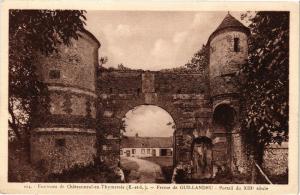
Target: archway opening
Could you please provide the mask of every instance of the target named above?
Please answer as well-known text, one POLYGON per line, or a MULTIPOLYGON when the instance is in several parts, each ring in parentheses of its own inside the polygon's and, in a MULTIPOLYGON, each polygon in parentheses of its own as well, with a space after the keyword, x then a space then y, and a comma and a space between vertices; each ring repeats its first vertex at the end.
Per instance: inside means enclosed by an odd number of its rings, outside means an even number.
POLYGON ((221 104, 216 107, 213 114, 213 123, 216 129, 217 128, 219 129, 217 130, 222 130, 226 132, 230 132, 234 124, 235 120, 235 111, 233 108, 226 104, 221 104))
POLYGON ((151 105, 142 105, 134 108, 126 113, 125 117, 122 120, 120 131, 121 135, 120 148, 120 164, 124 171, 125 177, 127 182, 152 183, 167 183, 171 181, 172 169, 173 169, 174 141, 175 123, 170 114, 160 107, 151 105))
POLYGON ((216 137, 218 141, 214 144, 214 158, 218 159, 217 167, 218 166, 222 166, 220 167, 231 169, 232 155, 232 140, 231 136, 232 130, 234 126, 236 116, 236 112, 235 111, 230 105, 226 104, 222 104, 217 106, 214 110, 213 117, 213 122, 214 134, 216 137))

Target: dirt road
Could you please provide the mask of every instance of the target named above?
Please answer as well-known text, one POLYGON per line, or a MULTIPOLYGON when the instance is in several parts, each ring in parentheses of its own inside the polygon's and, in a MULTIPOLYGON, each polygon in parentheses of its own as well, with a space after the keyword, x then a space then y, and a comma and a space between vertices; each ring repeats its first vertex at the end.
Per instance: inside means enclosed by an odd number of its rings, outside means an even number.
MULTIPOLYGON (((164 180, 163 174, 162 173, 161 168, 159 165, 149 161, 141 159, 130 157, 123 157, 130 161, 133 161, 137 163, 139 167, 137 171, 138 172, 140 176, 138 182, 139 183, 157 183, 157 180, 162 181, 164 180)), ((130 179, 131 178, 128 178, 128 182, 131 182, 130 179)))

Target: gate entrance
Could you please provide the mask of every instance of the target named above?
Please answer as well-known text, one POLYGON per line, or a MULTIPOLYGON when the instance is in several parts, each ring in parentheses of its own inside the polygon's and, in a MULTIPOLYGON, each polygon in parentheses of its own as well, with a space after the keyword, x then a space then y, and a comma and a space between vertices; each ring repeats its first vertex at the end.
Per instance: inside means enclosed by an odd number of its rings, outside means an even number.
POLYGON ((235 120, 235 116, 236 114, 234 109, 228 105, 226 104, 221 104, 216 107, 213 114, 213 118, 214 134, 217 138, 218 144, 217 142, 214 146, 214 155, 215 159, 214 159, 217 165, 226 167, 230 169, 231 169, 232 155, 232 135, 231 135, 235 120))
POLYGON ((120 165, 124 172, 128 182, 132 182, 134 180, 138 180, 135 182, 143 183, 154 182, 158 179, 162 182, 170 183, 170 177, 166 177, 172 175, 173 165, 173 157, 172 152, 174 149, 175 144, 173 143, 174 139, 173 137, 175 129, 175 124, 171 116, 166 111, 159 107, 151 105, 140 105, 127 112, 121 123, 120 133, 121 137, 120 142, 120 165), (133 151, 130 153, 122 151, 133 151))
MULTIPOLYGON (((172 153, 173 157, 174 165, 179 162, 190 163, 191 159, 191 144, 193 140, 193 132, 195 129, 201 131, 208 128, 212 116, 211 107, 208 91, 208 81, 203 74, 186 74, 168 73, 145 71, 130 71, 105 71, 100 74, 98 78, 98 89, 97 89, 99 100, 98 112, 101 117, 98 128, 102 135, 101 145, 102 149, 101 154, 106 163, 111 164, 118 162, 120 154, 120 128, 122 125, 122 120, 128 111, 141 105, 150 105, 160 107, 172 116, 173 120, 176 124, 176 130, 173 136, 173 151, 167 153, 172 153), (198 124, 204 124, 207 126, 201 126, 198 124)), ((159 156, 161 151, 150 148, 150 153, 154 156, 159 156)), ((132 150, 130 155, 134 155, 132 150)))

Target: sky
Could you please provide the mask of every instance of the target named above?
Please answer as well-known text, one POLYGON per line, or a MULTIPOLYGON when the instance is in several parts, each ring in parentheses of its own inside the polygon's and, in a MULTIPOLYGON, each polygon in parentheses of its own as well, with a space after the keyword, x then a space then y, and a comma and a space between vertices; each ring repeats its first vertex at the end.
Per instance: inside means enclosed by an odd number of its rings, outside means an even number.
POLYGON ((156 106, 148 105, 141 105, 128 112, 125 116, 125 123, 127 126, 124 135, 129 136, 135 136, 137 132, 139 137, 168 137, 173 135, 174 130, 172 127, 174 126, 174 122, 170 114, 161 108, 156 106))
MULTIPOLYGON (((138 69, 155 70, 177 67, 186 64, 201 46, 207 42, 209 36, 218 26, 224 18, 227 12, 196 12, 192 11, 188 12, 184 11, 88 11, 86 15, 87 17, 87 24, 86 28, 101 42, 101 47, 99 50, 99 56, 108 56, 108 61, 105 67, 117 67, 118 64, 122 64, 130 68, 138 69)), ((240 16, 241 12, 229 12, 240 21, 240 16)))
MULTIPOLYGON (((228 12, 213 12, 159 11, 87 11, 87 24, 86 28, 100 41, 101 47, 99 50, 99 57, 104 56, 108 57, 108 61, 105 67, 116 67, 121 63, 127 67, 135 69, 156 70, 181 66, 187 63, 191 58, 207 41, 209 36, 219 25, 228 12)), ((172 136, 173 132, 172 125, 165 125, 173 120, 169 114, 161 108, 153 106, 140 106, 133 111, 129 111, 126 116, 126 120, 127 126, 125 135, 129 136, 133 136, 137 133, 141 136, 157 137, 158 136, 172 136)), ((229 13, 242 22, 240 19, 241 12, 231 12, 229 13)))

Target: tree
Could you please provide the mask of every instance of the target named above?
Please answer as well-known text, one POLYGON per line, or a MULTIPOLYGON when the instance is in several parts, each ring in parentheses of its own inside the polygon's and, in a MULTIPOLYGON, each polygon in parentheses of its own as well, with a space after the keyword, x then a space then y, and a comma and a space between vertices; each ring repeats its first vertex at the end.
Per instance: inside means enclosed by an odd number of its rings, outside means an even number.
POLYGON ((118 63, 117 69, 120 70, 126 71, 127 70, 133 70, 127 67, 121 63, 119 65, 118 63))
POLYGON ((108 61, 108 57, 106 56, 102 56, 104 57, 100 57, 99 62, 99 68, 103 68, 103 65, 107 63, 108 61))
POLYGON ((261 165, 263 161, 264 148, 271 143, 276 143, 281 144, 283 141, 288 139, 288 113, 289 81, 288 77, 289 71, 289 12, 257 12, 255 16, 250 19, 251 23, 249 27, 251 31, 249 39, 249 62, 242 67, 242 73, 244 80, 241 86, 245 106, 242 126, 246 133, 246 140, 249 148, 254 156, 256 162, 261 165))
POLYGON ((126 128, 129 126, 126 124, 126 120, 127 118, 126 117, 121 120, 120 129, 119 128, 120 132, 120 139, 124 138, 125 137, 124 133, 126 133, 126 128))
POLYGON ((186 68, 197 72, 204 73, 204 72, 208 66, 209 58, 208 47, 206 45, 202 45, 202 48, 194 54, 194 55, 190 61, 186 64, 185 65, 186 68))
POLYGON ((190 61, 183 66, 181 66, 169 69, 164 69, 160 70, 163 72, 180 73, 198 73, 205 74, 208 66, 209 61, 209 57, 208 48, 206 45, 202 45, 202 48, 196 52, 193 56, 190 61))
POLYGON ((38 104, 43 104, 47 102, 46 89, 42 82, 39 81, 36 72, 36 68, 32 65, 35 58, 35 52, 41 52, 44 56, 57 51, 57 45, 62 44, 71 45, 71 39, 77 39, 81 35, 77 34, 84 29, 85 11, 75 10, 10 10, 9 15, 9 112, 10 116, 9 121, 9 126, 13 131, 18 140, 23 138, 28 141, 28 137, 29 131, 32 127, 33 123, 33 114, 34 114, 38 104))

